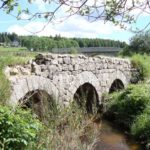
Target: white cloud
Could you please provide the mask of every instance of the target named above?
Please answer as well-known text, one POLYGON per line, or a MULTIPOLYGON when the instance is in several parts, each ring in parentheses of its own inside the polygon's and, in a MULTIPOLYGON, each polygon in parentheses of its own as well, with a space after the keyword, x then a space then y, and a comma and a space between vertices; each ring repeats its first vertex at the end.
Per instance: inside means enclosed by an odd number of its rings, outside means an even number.
POLYGON ((36 5, 39 11, 46 11, 46 8, 47 2, 45 2, 42 0, 34 0, 33 3, 35 5, 36 5))
POLYGON ((74 16, 59 24, 53 24, 55 25, 50 24, 49 23, 43 31, 42 28, 44 27, 44 23, 42 22, 31 22, 23 26, 19 25, 13 25, 9 27, 7 31, 10 32, 14 32, 18 34, 19 35, 26 35, 38 32, 38 33, 36 34, 39 36, 54 36, 59 34, 64 37, 74 37, 97 38, 101 36, 99 35, 105 35, 106 37, 110 35, 114 32, 116 32, 121 33, 122 31, 123 30, 116 26, 115 26, 111 23, 107 22, 109 23, 104 24, 103 21, 99 21, 91 23, 86 20, 82 17, 76 16, 74 16), (40 32, 37 31, 42 31, 40 32), (30 32, 28 32, 29 30, 30 32))
POLYGON ((17 25, 10 26, 7 31, 7 32, 12 33, 13 32, 19 35, 28 35, 29 33, 25 30, 24 29, 22 26, 15 24, 17 25))
POLYGON ((23 13, 20 15, 20 19, 25 20, 29 19, 31 16, 27 14, 23 13))

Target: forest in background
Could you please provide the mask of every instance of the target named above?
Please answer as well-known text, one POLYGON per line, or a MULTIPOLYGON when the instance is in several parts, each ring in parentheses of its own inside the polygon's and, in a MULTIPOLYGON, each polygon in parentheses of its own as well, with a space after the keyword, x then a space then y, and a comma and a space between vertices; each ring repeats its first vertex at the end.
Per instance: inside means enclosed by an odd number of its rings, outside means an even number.
POLYGON ((6 33, 0 33, 0 40, 1 46, 19 46, 28 48, 29 50, 40 51, 50 51, 54 48, 68 48, 77 47, 75 48, 82 47, 117 47, 122 48, 126 46, 127 44, 124 42, 112 40, 106 39, 101 39, 97 38, 93 39, 85 38, 68 38, 62 37, 59 35, 54 36, 56 37, 49 36, 51 37, 44 37, 46 36, 41 37, 35 36, 18 36, 17 34, 13 33, 12 34, 10 33, 4 32, 6 33))

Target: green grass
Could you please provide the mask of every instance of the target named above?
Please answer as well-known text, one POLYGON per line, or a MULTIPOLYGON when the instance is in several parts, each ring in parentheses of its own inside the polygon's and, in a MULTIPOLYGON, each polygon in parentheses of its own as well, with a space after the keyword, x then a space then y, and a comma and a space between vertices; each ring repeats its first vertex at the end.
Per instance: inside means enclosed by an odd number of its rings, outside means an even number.
POLYGON ((132 125, 131 130, 131 132, 136 138, 144 143, 150 143, 150 103, 144 110, 142 114, 138 116, 132 125))
POLYGON ((150 85, 141 83, 142 84, 132 85, 128 86, 128 88, 118 93, 118 92, 112 94, 108 96, 109 101, 107 105, 107 110, 105 114, 106 118, 110 120, 119 126, 120 126, 131 134, 138 140, 143 144, 147 144, 150 143, 150 137, 149 139, 150 131, 150 85))
POLYGON ((35 144, 30 145, 28 149, 37 150, 49 150, 47 149, 54 150, 60 149, 65 150, 73 149, 80 150, 87 150, 90 144, 93 143, 94 139, 96 136, 98 128, 94 127, 94 123, 91 120, 91 116, 87 116, 83 109, 79 108, 74 102, 67 107, 63 109, 59 106, 50 109, 58 112, 53 116, 49 116, 50 120, 49 123, 39 134, 38 140, 35 144), (50 119, 55 118, 52 120, 50 119))
POLYGON ((150 78, 150 56, 145 54, 146 55, 135 54, 137 55, 133 55, 130 59, 133 66, 134 67, 138 69, 140 73, 140 76, 142 80, 148 80, 146 79, 150 78))
POLYGON ((25 47, 6 47, 0 46, 0 51, 26 51, 28 49, 25 47))
POLYGON ((7 53, 9 52, 5 53, 1 53, 0 51, 0 104, 4 104, 7 99, 8 99, 10 95, 10 91, 9 82, 7 78, 5 77, 4 72, 4 68, 8 65, 13 65, 24 64, 26 63, 33 58, 34 58, 35 54, 33 53, 28 53, 30 52, 24 53, 11 53, 13 52, 7 53))

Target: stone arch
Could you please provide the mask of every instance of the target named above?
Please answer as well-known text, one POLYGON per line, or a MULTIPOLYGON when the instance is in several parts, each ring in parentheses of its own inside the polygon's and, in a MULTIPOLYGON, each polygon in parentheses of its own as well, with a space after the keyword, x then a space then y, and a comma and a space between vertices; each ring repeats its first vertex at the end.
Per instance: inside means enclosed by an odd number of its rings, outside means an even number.
POLYGON ((97 94, 98 98, 100 104, 101 97, 101 93, 102 95, 101 90, 101 86, 100 86, 98 78, 91 72, 85 71, 81 73, 77 75, 76 75, 74 79, 70 84, 69 90, 71 94, 70 96, 70 100, 73 100, 74 99, 74 95, 76 92, 78 88, 86 83, 91 84, 95 89, 98 95, 97 94))
POLYGON ((108 84, 107 88, 108 86, 107 91, 109 94, 111 91, 109 90, 112 90, 113 93, 114 90, 115 92, 115 90, 116 89, 112 89, 114 87, 115 88, 116 85, 117 87, 116 86, 117 89, 116 90, 117 90, 121 89, 126 88, 127 84, 128 86, 129 80, 128 82, 126 75, 125 77, 124 73, 118 70, 117 71, 111 74, 110 75, 109 79, 110 79, 108 83, 108 84))
POLYGON ((124 85, 122 81, 119 79, 115 79, 112 84, 109 90, 109 93, 112 93, 116 91, 120 91, 120 90, 124 89, 124 85))
POLYGON ((24 96, 29 92, 30 92, 38 90, 44 91, 48 93, 48 94, 53 96, 56 100, 58 103, 58 90, 50 80, 46 78, 38 76, 33 75, 31 76, 25 76, 19 77, 15 77, 11 79, 11 83, 13 84, 12 87, 14 89, 10 89, 12 90, 10 100, 9 98, 8 104, 10 104, 12 106, 16 106, 18 104, 19 100, 23 99, 24 96))
POLYGON ((53 111, 57 109, 57 105, 56 104, 55 99, 53 99, 53 96, 48 94, 46 91, 42 90, 38 90, 40 89, 37 90, 28 92, 23 98, 18 101, 21 102, 20 107, 21 107, 25 109, 29 109, 29 107, 32 111, 33 115, 40 119, 42 121, 46 123, 48 123, 50 118, 51 117, 53 116, 55 111, 53 111))
POLYGON ((91 84, 87 82, 85 83, 78 88, 74 95, 74 99, 77 103, 79 106, 84 107, 84 108, 87 112, 88 113, 93 113, 98 110, 99 104, 98 94, 94 86, 91 84))

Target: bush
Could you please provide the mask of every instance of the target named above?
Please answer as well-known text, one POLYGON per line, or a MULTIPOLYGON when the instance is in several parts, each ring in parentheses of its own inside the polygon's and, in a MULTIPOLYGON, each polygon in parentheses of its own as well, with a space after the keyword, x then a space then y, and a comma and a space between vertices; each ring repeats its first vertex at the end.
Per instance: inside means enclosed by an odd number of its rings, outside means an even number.
POLYGON ((136 53, 140 54, 144 54, 147 53, 145 54, 150 54, 150 45, 149 47, 150 43, 150 31, 145 31, 147 32, 140 33, 131 38, 129 46, 125 47, 121 54, 125 56, 128 56, 134 54, 138 54, 136 53))
POLYGON ((33 118, 30 112, 30 111, 19 109, 13 112, 11 108, 4 106, 0 106, 0 149, 11 150, 22 150, 24 149, 30 144, 36 140, 36 136, 39 131, 40 127, 41 129, 41 125, 40 123, 37 119, 33 118))
POLYGON ((145 143, 150 143, 150 104, 149 104, 142 114, 137 117, 133 124, 131 128, 131 132, 137 139, 141 140, 145 143))
POLYGON ((137 116, 141 114, 147 105, 147 104, 150 100, 149 86, 145 84, 141 84, 137 85, 131 85, 126 89, 123 91, 119 93, 115 93, 111 95, 110 96, 110 101, 107 107, 106 117, 110 117, 111 115, 111 119, 114 120, 115 123, 120 124, 124 127, 128 129, 129 129, 136 118, 137 116))
POLYGON ((74 48, 71 48, 70 53, 71 54, 78 54, 78 50, 74 48))
POLYGON ((140 77, 143 81, 144 78, 148 78, 150 75, 150 56, 146 55, 142 55, 136 54, 138 55, 133 55, 131 58, 131 62, 133 66, 134 67, 138 69, 140 74, 140 77))

